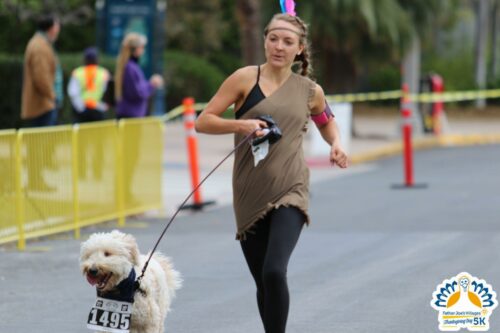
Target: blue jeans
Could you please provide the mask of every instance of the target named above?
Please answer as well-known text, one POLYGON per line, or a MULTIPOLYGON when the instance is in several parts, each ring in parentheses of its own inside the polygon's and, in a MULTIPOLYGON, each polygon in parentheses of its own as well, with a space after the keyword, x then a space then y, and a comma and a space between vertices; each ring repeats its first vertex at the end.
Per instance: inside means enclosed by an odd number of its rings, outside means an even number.
POLYGON ((58 114, 57 109, 53 109, 37 117, 27 120, 26 121, 26 127, 41 127, 52 126, 56 125, 57 121, 57 118, 58 114))

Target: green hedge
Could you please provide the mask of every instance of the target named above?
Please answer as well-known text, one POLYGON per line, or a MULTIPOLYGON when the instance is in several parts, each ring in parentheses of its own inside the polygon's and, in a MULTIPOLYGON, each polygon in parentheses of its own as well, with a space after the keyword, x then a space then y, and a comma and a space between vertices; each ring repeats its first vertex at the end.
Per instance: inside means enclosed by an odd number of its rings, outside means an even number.
MULTIPOLYGON (((171 109, 181 103, 183 98, 187 96, 193 97, 199 102, 206 102, 217 90, 224 79, 224 75, 218 68, 201 58, 194 55, 176 51, 166 52, 164 57, 165 65, 165 71, 164 75, 167 85, 166 105, 171 109)), ((11 128, 17 128, 21 126, 20 116, 21 102, 23 55, 13 55, 0 54, 0 90, 4 96, 0 101, 0 129, 11 128)), ((63 69, 65 88, 69 80, 72 70, 82 64, 82 54, 59 54, 61 65, 63 69)), ((72 112, 69 100, 66 95, 63 108, 59 115, 59 123, 72 123, 72 112)), ((115 58, 102 56, 99 63, 114 73, 115 58)), ((108 118, 114 117, 114 112, 109 112, 108 118)))
POLYGON ((198 102, 207 102, 217 90, 226 76, 218 68, 201 58, 191 54, 179 51, 170 51, 165 53, 165 71, 164 76, 166 80, 167 88, 167 103, 168 109, 172 109, 182 103, 182 99, 188 96, 192 97, 198 102))
MULTIPOLYGON (((23 62, 23 56, 19 55, 10 55, 0 54, 0 77, 9 79, 0 80, 0 90, 4 96, 0 100, 0 129, 13 128, 19 128, 22 124, 20 118, 22 84, 23 62)), ((59 55, 64 77, 65 87, 69 80, 72 70, 82 64, 82 56, 79 54, 65 54, 59 55)), ((71 108, 69 100, 66 95, 65 98, 62 112, 59 113, 59 123, 69 123, 72 121, 71 116, 71 108)), ((107 57, 101 57, 101 64, 110 70, 114 69, 114 59, 107 57)))
POLYGON ((20 124, 19 119, 21 99, 22 81, 22 56, 7 56, 0 53, 0 90, 3 96, 0 99, 0 129, 13 128, 19 127, 20 124))

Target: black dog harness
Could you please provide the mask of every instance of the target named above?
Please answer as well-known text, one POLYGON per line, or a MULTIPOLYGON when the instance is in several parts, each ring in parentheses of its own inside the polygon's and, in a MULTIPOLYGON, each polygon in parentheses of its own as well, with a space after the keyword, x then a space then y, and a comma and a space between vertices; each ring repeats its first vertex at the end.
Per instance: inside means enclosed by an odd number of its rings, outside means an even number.
POLYGON ((116 287, 111 290, 105 292, 101 292, 97 289, 97 296, 108 299, 117 301, 133 303, 134 301, 134 295, 136 291, 141 292, 141 294, 145 295, 145 291, 139 288, 141 287, 136 282, 136 274, 133 268, 130 272, 128 277, 120 282, 116 287))

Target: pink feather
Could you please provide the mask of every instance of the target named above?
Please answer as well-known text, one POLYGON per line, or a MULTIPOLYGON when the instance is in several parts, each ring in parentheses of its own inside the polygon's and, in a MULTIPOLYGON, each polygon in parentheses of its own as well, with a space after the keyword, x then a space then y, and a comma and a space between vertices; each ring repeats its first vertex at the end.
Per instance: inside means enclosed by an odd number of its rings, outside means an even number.
POLYGON ((291 15, 294 16, 296 16, 295 8, 295 4, 294 0, 285 0, 286 2, 285 1, 286 12, 291 15))

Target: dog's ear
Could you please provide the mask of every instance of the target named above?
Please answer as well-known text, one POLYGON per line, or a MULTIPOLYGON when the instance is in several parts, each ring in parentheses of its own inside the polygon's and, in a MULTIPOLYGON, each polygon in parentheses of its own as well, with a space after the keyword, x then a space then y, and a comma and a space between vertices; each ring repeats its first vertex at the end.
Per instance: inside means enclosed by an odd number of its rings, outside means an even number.
POLYGON ((139 265, 139 251, 137 243, 135 237, 129 234, 126 234, 121 232, 117 230, 113 230, 111 233, 112 236, 117 238, 124 242, 125 245, 130 255, 131 262, 135 265, 139 265))

